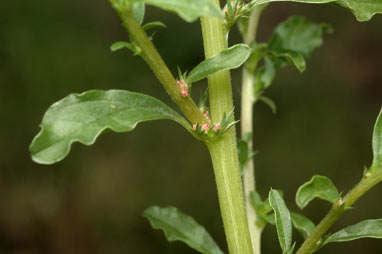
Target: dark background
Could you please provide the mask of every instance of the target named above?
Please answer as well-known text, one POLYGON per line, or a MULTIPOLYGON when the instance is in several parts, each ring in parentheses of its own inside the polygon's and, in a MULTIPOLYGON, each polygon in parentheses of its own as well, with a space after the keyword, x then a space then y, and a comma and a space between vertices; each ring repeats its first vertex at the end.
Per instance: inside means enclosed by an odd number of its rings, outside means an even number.
MULTIPOLYGON (((153 95, 170 105, 174 105, 143 61, 126 50, 115 53, 110 52, 109 47, 113 42, 128 39, 117 17, 106 1, 46 1, 2 1, 0 8, 0 249, 0 253, 142 253, 196 253, 181 243, 168 243, 161 232, 150 228, 149 224, 140 214, 145 208, 152 205, 172 205, 191 215, 204 225, 225 251, 226 246, 219 212, 213 175, 207 149, 176 124, 171 122, 161 121, 140 124, 132 133, 122 134, 106 133, 91 147, 76 144, 66 160, 51 166, 33 164, 28 153, 28 144, 39 130, 38 125, 48 106, 70 93, 81 92, 91 89, 125 89, 153 95)), ((324 46, 317 50, 308 61, 308 69, 301 75, 291 67, 279 72, 274 84, 266 94, 277 102, 278 112, 274 116, 263 103, 255 107, 254 148, 259 151, 256 160, 258 190, 264 198, 271 187, 284 190, 284 195, 290 210, 299 211, 294 202, 294 195, 298 187, 314 174, 326 175, 332 179, 340 191, 346 192, 360 179, 364 166, 368 166, 372 158, 371 145, 372 129, 382 101, 382 16, 376 16, 369 22, 360 23, 348 12, 338 7, 284 3, 274 3, 264 11, 259 30, 259 41, 265 41, 269 38, 274 27, 291 15, 307 15, 311 21, 332 23, 335 33, 325 36, 324 46)), ((183 69, 190 69, 203 59, 203 53, 199 22, 188 24, 174 15, 148 7, 146 20, 160 20, 167 24, 168 29, 157 29, 154 42, 175 75, 177 64, 183 69)), ((381 198, 382 186, 377 186, 358 202, 336 225, 333 230, 370 218, 382 218, 381 198)), ((330 244, 318 253, 382 253, 382 240, 358 240, 348 244, 330 244)), ((264 253, 281 253, 274 228, 267 225, 262 242, 264 253)), ((331 206, 323 201, 314 201, 303 212, 317 223, 331 206)), ((240 74, 238 70, 233 72, 233 87, 237 107, 239 111, 240 74)), ((232 32, 232 43, 239 41, 236 32, 232 32)))

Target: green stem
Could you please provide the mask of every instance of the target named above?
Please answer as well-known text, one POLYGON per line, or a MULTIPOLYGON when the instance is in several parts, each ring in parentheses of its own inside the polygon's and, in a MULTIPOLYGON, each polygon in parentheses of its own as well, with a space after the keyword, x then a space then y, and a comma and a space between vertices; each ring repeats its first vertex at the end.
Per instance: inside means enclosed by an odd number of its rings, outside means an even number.
MULTIPOLYGON (((243 167, 243 183, 248 224, 251 237, 252 245, 254 250, 254 254, 261 254, 261 235, 263 227, 256 223, 257 221, 257 214, 250 201, 250 193, 255 190, 255 170, 253 158, 250 158, 243 167)), ((241 135, 242 139, 246 134, 253 132, 253 106, 255 101, 254 94, 254 83, 255 75, 254 77, 255 68, 250 69, 248 65, 256 66, 256 63, 246 63, 242 71, 241 116, 241 135)), ((248 25, 243 37, 245 43, 248 44, 255 41, 258 23, 262 11, 262 7, 255 7, 250 16, 248 21, 248 25)), ((248 142, 248 154, 253 154, 253 150, 252 137, 248 142)), ((258 61, 255 59, 250 59, 250 61, 258 61)))
POLYGON ((297 254, 310 254, 314 252, 318 246, 319 242, 323 236, 340 217, 349 208, 362 196, 369 190, 377 184, 382 181, 382 169, 380 169, 370 173, 367 173, 363 179, 342 199, 335 203, 332 208, 329 212, 322 220, 311 234, 304 242, 300 248, 297 252, 297 254))
MULTIPOLYGON (((238 158, 235 128, 231 128, 220 140, 213 142, 207 142, 206 144, 210 152, 211 158, 213 164, 218 193, 220 207, 229 251, 230 254, 253 254, 252 250, 245 209, 243 192, 238 158)), ((212 122, 216 123, 221 121, 224 113, 229 113, 233 108, 230 74, 229 71, 222 71, 208 77, 208 82, 210 98, 210 110, 212 122)), ((204 45, 205 57, 208 58, 227 48, 226 32, 221 19, 204 17, 201 20, 204 45)), ((214 0, 215 4, 219 4, 219 0, 214 0)))
POLYGON ((181 91, 174 77, 171 73, 153 44, 142 28, 137 22, 128 6, 122 9, 116 8, 113 4, 114 0, 109 0, 112 5, 118 13, 132 40, 140 49, 140 55, 146 63, 147 63, 172 99, 178 106, 184 115, 193 123, 208 123, 205 117, 191 98, 190 96, 184 97, 181 93, 181 91))

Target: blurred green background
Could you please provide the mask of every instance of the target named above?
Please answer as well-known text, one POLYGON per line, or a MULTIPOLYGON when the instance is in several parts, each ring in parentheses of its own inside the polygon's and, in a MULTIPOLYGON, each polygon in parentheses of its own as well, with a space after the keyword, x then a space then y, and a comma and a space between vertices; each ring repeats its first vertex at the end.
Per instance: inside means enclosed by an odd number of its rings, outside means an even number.
MULTIPOLYGON (((91 147, 76 144, 67 158, 56 165, 44 166, 33 163, 28 155, 28 145, 36 133, 44 111, 53 103, 70 93, 81 92, 91 89, 125 89, 152 95, 175 107, 141 58, 131 56, 127 50, 111 54, 109 47, 114 41, 128 39, 117 17, 105 0, 61 1, 6 1, 1 2, 0 14, 0 253, 141 253, 196 253, 181 243, 167 243, 161 231, 152 230, 140 213, 150 205, 172 205, 191 215, 207 228, 222 248, 226 248, 211 165, 206 148, 175 123, 162 121, 141 124, 133 132, 125 134, 106 133, 91 147)), ((326 22, 333 25, 334 33, 326 36, 324 44, 308 61, 308 69, 301 75, 291 67, 279 72, 274 84, 267 93, 277 103, 278 111, 275 115, 263 104, 256 105, 254 138, 256 154, 257 182, 260 194, 264 197, 271 187, 284 190, 284 195, 290 210, 298 211, 293 199, 297 188, 314 174, 326 175, 332 179, 340 191, 345 192, 360 179, 364 166, 370 164, 372 128, 382 102, 382 16, 375 16, 370 22, 358 23, 350 13, 337 7, 286 3, 269 5, 263 15, 259 31, 259 41, 265 41, 269 38, 274 27, 291 15, 306 15, 314 22, 326 22)), ((187 24, 174 15, 148 7, 146 20, 160 20, 167 24, 168 29, 157 29, 154 42, 174 74, 178 64, 183 70, 192 68, 204 58, 199 23, 187 24)), ((364 219, 382 217, 382 186, 377 186, 356 204, 355 208, 344 216, 332 230, 337 229, 364 219)), ((346 244, 330 244, 318 253, 382 253, 382 241, 365 239, 346 244)), ((262 242, 264 253, 281 253, 274 228, 267 225, 262 242)), ((317 223, 331 206, 323 201, 315 201, 303 212, 317 223)), ((239 112, 240 73, 237 69, 232 74, 237 116, 239 112)), ((238 33, 233 31, 231 43, 239 42, 238 33)), ((206 87, 205 82, 195 86, 206 87)), ((302 240, 296 235, 297 242, 302 240)))

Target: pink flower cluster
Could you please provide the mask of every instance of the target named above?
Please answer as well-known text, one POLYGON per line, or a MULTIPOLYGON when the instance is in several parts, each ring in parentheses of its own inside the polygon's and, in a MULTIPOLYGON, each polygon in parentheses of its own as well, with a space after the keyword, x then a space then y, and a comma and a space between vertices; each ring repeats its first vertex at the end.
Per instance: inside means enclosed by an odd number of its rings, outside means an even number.
POLYGON ((181 94, 184 96, 182 97, 187 97, 189 94, 188 87, 185 81, 184 80, 181 80, 177 81, 178 86, 181 88, 181 94))
MULTIPOLYGON (((210 124, 205 124, 201 125, 201 129, 206 132, 210 130, 212 128, 216 133, 221 127, 220 123, 217 123, 211 126, 210 124)), ((197 124, 194 124, 193 126, 193 130, 195 130, 196 132, 197 128, 197 124)))

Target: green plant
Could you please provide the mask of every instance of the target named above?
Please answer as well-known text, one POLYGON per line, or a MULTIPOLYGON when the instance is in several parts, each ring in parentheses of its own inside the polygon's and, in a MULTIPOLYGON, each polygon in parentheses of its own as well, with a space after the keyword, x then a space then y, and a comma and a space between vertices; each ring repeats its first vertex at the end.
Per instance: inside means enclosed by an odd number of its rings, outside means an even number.
MULTIPOLYGON (((43 118, 41 131, 32 142, 30 149, 34 161, 45 164, 57 163, 67 155, 73 142, 80 142, 87 145, 93 144, 98 136, 105 131, 127 132, 135 128, 138 123, 149 120, 170 119, 182 125, 191 135, 205 143, 210 152, 215 174, 221 211, 228 245, 229 253, 260 253, 260 235, 266 223, 275 224, 283 253, 294 253, 296 248, 292 241, 292 225, 303 234, 305 241, 296 253, 312 253, 328 243, 357 239, 363 237, 382 237, 380 220, 367 220, 330 235, 325 235, 328 230, 345 211, 351 208, 354 202, 382 179, 382 118, 378 117, 374 130, 373 143, 374 159, 369 169, 365 170, 361 182, 345 196, 340 195, 333 183, 327 177, 315 176, 300 187, 296 195, 296 203, 303 209, 314 197, 332 202, 333 208, 316 227, 310 220, 299 214, 289 212, 280 192, 271 190, 267 199, 263 200, 255 190, 252 139, 252 109, 256 102, 263 101, 276 111, 275 103, 264 94, 271 84, 277 69, 291 64, 301 72, 305 70, 305 58, 310 56, 315 48, 322 44, 322 35, 331 31, 328 24, 315 24, 302 17, 292 17, 277 27, 268 43, 255 43, 257 26, 262 11, 271 0, 245 2, 241 1, 228 1, 221 11, 218 0, 109 0, 112 6, 120 17, 131 38, 131 42, 117 42, 110 47, 114 51, 127 48, 144 59, 186 118, 181 116, 163 103, 149 96, 120 90, 103 91, 97 90, 70 95, 50 107, 43 118), (206 59, 192 70, 183 74, 180 70, 177 80, 169 70, 146 33, 147 29, 166 26, 158 21, 142 25, 146 3, 174 12, 188 22, 201 18, 204 47, 206 59), (230 70, 243 65, 241 140, 237 142, 231 89, 230 70), (190 96, 192 84, 208 77, 209 104, 205 94, 197 105, 190 96), (237 22, 244 42, 228 48, 227 38, 230 28, 237 22), (243 182, 241 178, 241 169, 243 173, 243 182)), ((143 213, 155 228, 162 229, 169 240, 180 240, 201 253, 223 253, 205 230, 190 217, 173 208, 151 207, 143 213)), ((365 3, 353 0, 341 1, 317 1, 302 0, 295 2, 316 3, 330 3, 344 7, 353 12, 359 21, 369 20, 375 13, 382 13, 382 3, 376 0, 365 3)))

